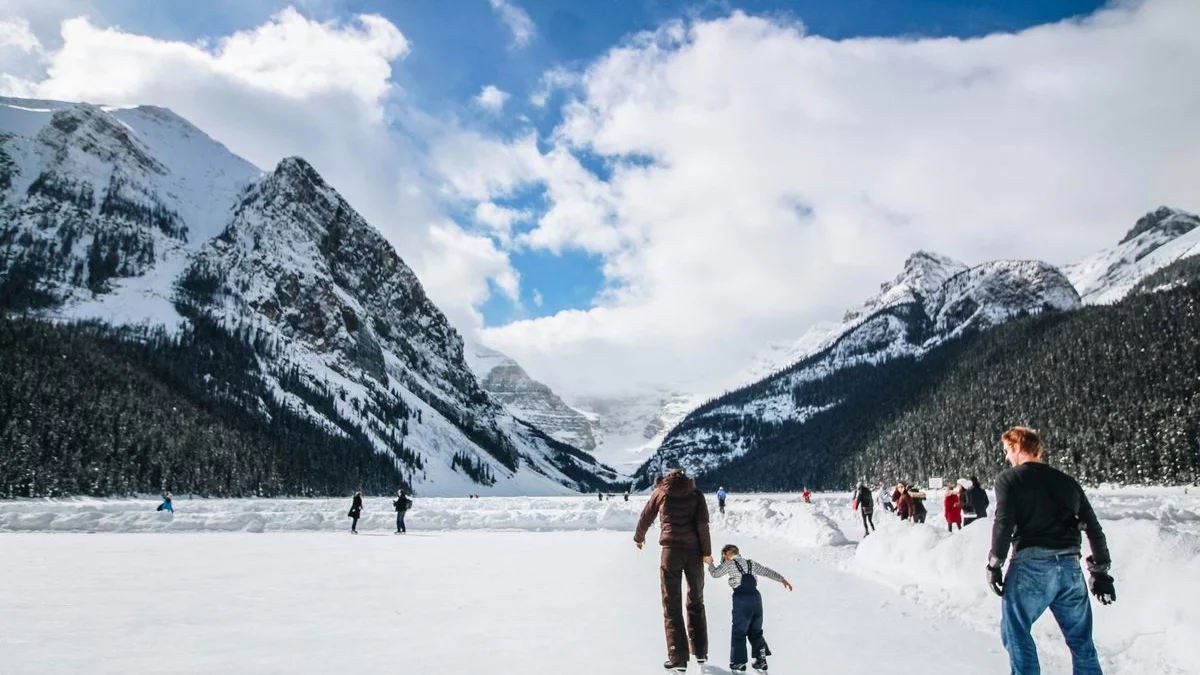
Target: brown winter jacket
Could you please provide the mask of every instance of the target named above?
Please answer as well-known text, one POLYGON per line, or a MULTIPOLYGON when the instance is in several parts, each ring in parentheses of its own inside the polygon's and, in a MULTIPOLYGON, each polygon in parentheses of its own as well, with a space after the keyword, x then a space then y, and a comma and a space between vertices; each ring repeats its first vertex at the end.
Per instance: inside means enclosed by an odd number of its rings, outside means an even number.
POLYGON ((636 543, 644 543, 646 532, 657 516, 661 522, 660 545, 667 548, 695 549, 704 557, 711 556, 711 541, 709 527, 709 513, 704 496, 696 487, 694 481, 682 472, 672 472, 663 478, 652 494, 641 514, 634 537, 636 543))

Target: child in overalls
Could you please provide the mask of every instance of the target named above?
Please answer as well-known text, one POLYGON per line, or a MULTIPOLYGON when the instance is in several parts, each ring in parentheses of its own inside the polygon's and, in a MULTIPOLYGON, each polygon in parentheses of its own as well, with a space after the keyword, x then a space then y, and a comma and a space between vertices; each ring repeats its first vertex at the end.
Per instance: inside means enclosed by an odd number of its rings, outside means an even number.
POLYGON ((757 577, 761 576, 778 581, 789 591, 793 590, 791 584, 779 574, 767 567, 742 557, 737 546, 730 544, 722 548, 722 562, 719 566, 709 563, 709 572, 715 579, 726 575, 733 590, 730 669, 735 672, 745 672, 747 664, 747 641, 749 641, 754 659, 753 668, 759 671, 766 671, 768 667, 766 657, 771 654, 763 634, 763 608, 761 595, 758 590, 757 577))

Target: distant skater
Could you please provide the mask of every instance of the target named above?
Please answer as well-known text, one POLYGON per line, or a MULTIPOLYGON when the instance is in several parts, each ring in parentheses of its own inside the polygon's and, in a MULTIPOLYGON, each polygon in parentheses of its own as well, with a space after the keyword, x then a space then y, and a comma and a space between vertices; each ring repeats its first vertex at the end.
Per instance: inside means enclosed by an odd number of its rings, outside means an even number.
POLYGON ((396 530, 395 534, 406 534, 405 517, 406 513, 412 504, 412 500, 406 496, 404 490, 401 489, 397 491, 397 499, 393 501, 393 505, 396 511, 396 530))
POLYGON ((362 489, 356 491, 353 497, 352 505, 348 513, 348 518, 349 516, 352 520, 351 534, 357 534, 357 523, 362 514, 363 506, 362 489))
POLYGON ((811 497, 812 493, 808 488, 804 488, 802 495, 803 501, 806 503, 811 503, 811 497))
POLYGON ((718 488, 716 494, 718 501, 719 513, 724 514, 726 502, 727 493, 723 486, 718 488))
POLYGON ((157 507, 156 511, 166 511, 173 514, 172 494, 169 491, 164 493, 162 503, 157 507))
POLYGON ((709 561, 708 568, 710 575, 716 578, 726 576, 733 591, 730 668, 733 672, 745 672, 747 665, 747 642, 749 642, 753 661, 752 667, 761 672, 769 669, 765 658, 771 654, 763 633, 764 614, 761 594, 758 589, 757 577, 761 576, 778 581, 790 592, 794 589, 785 578, 770 568, 742 557, 737 546, 729 544, 722 548, 722 563, 718 566, 709 561))
POLYGON ((864 527, 864 537, 869 535, 871 530, 876 529, 873 520, 873 497, 870 489, 864 484, 860 484, 854 502, 855 508, 859 510, 861 514, 864 527))

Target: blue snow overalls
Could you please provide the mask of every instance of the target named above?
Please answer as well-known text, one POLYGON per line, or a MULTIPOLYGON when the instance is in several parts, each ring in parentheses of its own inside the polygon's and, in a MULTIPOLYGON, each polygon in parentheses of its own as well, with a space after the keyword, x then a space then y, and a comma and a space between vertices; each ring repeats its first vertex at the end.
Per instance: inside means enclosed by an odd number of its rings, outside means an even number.
POLYGON ((757 586, 757 580, 753 573, 753 561, 748 561, 745 571, 735 559, 734 564, 741 576, 740 584, 733 590, 732 605, 731 651, 730 664, 745 664, 747 660, 747 639, 751 646, 752 655, 756 658, 761 655, 765 656, 770 654, 763 633, 763 609, 762 598, 757 586))

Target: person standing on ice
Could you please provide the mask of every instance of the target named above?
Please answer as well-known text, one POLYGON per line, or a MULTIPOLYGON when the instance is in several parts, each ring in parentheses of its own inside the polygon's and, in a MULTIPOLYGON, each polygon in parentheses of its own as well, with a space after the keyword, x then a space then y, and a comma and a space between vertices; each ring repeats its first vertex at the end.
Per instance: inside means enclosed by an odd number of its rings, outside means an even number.
POLYGON ((871 530, 876 529, 873 520, 873 497, 870 489, 863 483, 858 488, 853 504, 854 508, 860 511, 863 520, 864 530, 864 537, 869 535, 871 530))
POLYGON ((351 533, 357 534, 357 523, 361 515, 363 508, 363 503, 362 490, 358 489, 354 494, 351 507, 348 513, 348 517, 352 518, 352 524, 351 533))
POLYGON ((164 493, 162 503, 157 507, 156 511, 164 511, 164 510, 173 514, 172 494, 169 491, 164 493))
POLYGON ((712 563, 708 508, 703 494, 682 469, 674 469, 661 479, 641 513, 633 540, 639 550, 643 548, 647 531, 656 518, 660 520, 660 582, 668 656, 664 668, 671 671, 685 672, 691 652, 702 665, 708 659, 708 635, 703 593, 704 585, 704 563, 712 563), (685 633, 681 587, 684 577, 687 581, 688 589, 686 606, 687 624, 685 633))
POLYGON ((1100 523, 1080 485, 1070 476, 1044 463, 1044 444, 1035 431, 1026 427, 1012 427, 1001 436, 1006 460, 1013 466, 999 475, 994 486, 997 502, 987 569, 988 585, 1002 600, 1001 634, 1014 675, 1039 675, 1040 667, 1031 629, 1035 621, 1049 608, 1060 628, 1072 655, 1073 675, 1098 675, 1102 673, 1092 636, 1092 610, 1079 562, 1081 555, 1081 530, 1086 532, 1092 553, 1086 560, 1091 579, 1091 593, 1105 606, 1115 601, 1114 579, 1109 575, 1111 558, 1100 523), (1011 545, 1013 553, 1006 575, 1001 575, 1011 545))
POLYGON ((802 493, 802 498, 805 503, 811 503, 811 492, 806 486, 802 493))
POLYGON ((761 595, 758 589, 757 577, 761 576, 778 581, 790 592, 794 589, 787 580, 772 569, 741 556, 737 545, 727 544, 722 549, 722 562, 720 567, 708 562, 709 573, 716 579, 726 575, 733 591, 730 666, 732 672, 745 672, 747 664, 747 640, 750 644, 754 669, 763 672, 769 668, 765 657, 771 655, 763 633, 763 608, 761 595))
POLYGON ((396 530, 395 534, 406 534, 405 518, 406 512, 412 505, 412 500, 407 497, 403 489, 397 490, 397 499, 393 501, 393 505, 396 512, 396 530))
POLYGON ((918 487, 912 486, 908 488, 908 495, 911 501, 911 513, 914 523, 925 523, 927 512, 924 502, 926 498, 925 493, 918 487))
POLYGON ((719 512, 724 515, 727 495, 726 491, 723 486, 718 488, 716 495, 718 500, 719 512))
POLYGON ((893 494, 893 498, 896 508, 896 513, 902 521, 907 521, 913 514, 913 501, 908 491, 907 485, 902 482, 897 484, 896 490, 893 494))
POLYGON ((945 488, 945 495, 943 503, 944 516, 947 523, 949 532, 953 532, 956 523, 961 531, 962 525, 962 510, 959 495, 954 485, 947 485, 945 488))
POLYGON ((988 517, 987 510, 990 505, 990 501, 986 491, 981 486, 977 477, 973 476, 970 479, 970 484, 965 491, 965 498, 963 502, 964 518, 964 526, 969 524, 975 520, 988 517))

